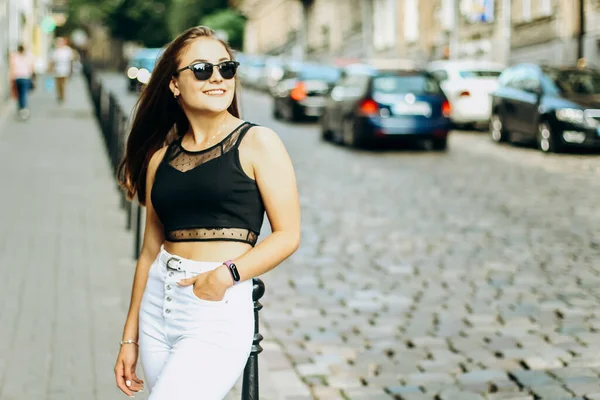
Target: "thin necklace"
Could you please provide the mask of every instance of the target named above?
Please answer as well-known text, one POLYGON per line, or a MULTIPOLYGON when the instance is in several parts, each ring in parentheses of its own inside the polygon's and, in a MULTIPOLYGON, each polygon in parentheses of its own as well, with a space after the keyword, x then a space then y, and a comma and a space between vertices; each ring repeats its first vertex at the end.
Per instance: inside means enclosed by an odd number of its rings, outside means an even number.
POLYGON ((223 123, 217 132, 210 138, 208 140, 203 147, 204 147, 203 151, 204 150, 209 148, 212 141, 214 139, 221 134, 224 127, 225 127, 226 123, 223 123))

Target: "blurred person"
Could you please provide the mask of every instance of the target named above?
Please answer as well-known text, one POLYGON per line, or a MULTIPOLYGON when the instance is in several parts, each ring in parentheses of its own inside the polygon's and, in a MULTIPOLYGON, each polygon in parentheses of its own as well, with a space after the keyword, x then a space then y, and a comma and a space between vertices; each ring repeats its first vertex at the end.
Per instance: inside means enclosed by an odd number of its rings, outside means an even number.
POLYGON ((66 39, 62 37, 58 37, 55 41, 55 48, 51 54, 50 69, 55 78, 55 84, 57 97, 57 101, 61 104, 65 101, 65 93, 67 81, 73 72, 73 65, 75 58, 75 53, 73 49, 68 46, 66 39))
POLYGON ((146 207, 146 222, 143 243, 135 272, 128 315, 126 319, 120 349, 114 370, 117 386, 130 397, 145 385, 136 375, 138 351, 152 400, 219 400, 224 398, 241 375, 250 353, 254 334, 253 289, 252 279, 274 268, 298 248, 300 237, 300 213, 295 174, 287 151, 276 133, 270 129, 239 119, 235 76, 238 64, 233 58, 231 48, 209 28, 200 26, 185 31, 170 43, 158 61, 147 87, 141 95, 118 176, 130 199, 134 197, 146 207), (273 233, 256 245, 266 211, 273 233))
POLYGON ((18 107, 18 116, 24 120, 28 118, 30 114, 28 106, 28 93, 33 87, 35 76, 35 57, 30 52, 26 51, 23 45, 19 44, 17 51, 10 54, 9 77, 14 89, 14 93, 16 96, 18 107))

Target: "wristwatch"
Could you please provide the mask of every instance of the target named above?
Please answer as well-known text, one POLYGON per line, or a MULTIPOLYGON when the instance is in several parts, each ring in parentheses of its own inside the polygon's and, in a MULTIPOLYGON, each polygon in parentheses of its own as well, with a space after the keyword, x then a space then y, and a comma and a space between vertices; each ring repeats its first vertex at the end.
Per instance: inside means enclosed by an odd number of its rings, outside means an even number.
POLYGON ((234 283, 234 284, 240 281, 240 276, 236 266, 231 260, 228 260, 223 263, 229 270, 232 276, 234 283))

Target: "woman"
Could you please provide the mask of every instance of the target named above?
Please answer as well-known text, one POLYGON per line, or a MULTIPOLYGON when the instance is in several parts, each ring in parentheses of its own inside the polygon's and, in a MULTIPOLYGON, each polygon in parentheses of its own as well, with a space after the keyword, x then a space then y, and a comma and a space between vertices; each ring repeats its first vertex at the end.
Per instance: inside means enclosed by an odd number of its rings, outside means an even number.
POLYGON ((238 113, 235 74, 238 63, 233 60, 231 49, 207 27, 195 27, 186 31, 170 43, 158 61, 148 85, 141 96, 128 141, 125 157, 119 169, 119 178, 131 199, 134 195, 146 208, 146 223, 143 243, 135 274, 130 304, 115 370, 117 386, 129 396, 142 389, 143 383, 136 375, 138 349, 152 400, 222 399, 240 377, 250 352, 254 327, 251 279, 274 268, 298 248, 300 235, 300 211, 294 172, 288 154, 274 131, 241 120, 238 113), (265 211, 273 233, 255 246, 265 211))
POLYGON ((30 53, 25 51, 25 47, 21 44, 17 47, 17 52, 11 54, 10 59, 10 79, 16 90, 16 96, 18 103, 18 114, 21 119, 27 119, 30 114, 28 107, 28 91, 32 88, 34 75, 34 69, 35 57, 30 53))

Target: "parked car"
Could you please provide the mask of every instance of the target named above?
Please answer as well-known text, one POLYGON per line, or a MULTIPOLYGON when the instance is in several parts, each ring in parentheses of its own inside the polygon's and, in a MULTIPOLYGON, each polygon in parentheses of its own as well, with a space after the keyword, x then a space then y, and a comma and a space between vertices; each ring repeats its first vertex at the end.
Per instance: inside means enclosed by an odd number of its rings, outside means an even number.
POLYGON ((437 80, 452 106, 450 118, 454 125, 472 127, 478 125, 487 126, 491 113, 491 104, 490 93, 496 89, 499 76, 505 68, 502 64, 479 60, 467 61, 440 60, 429 63, 427 69, 437 80))
POLYGON ((273 98, 273 116, 277 119, 283 118, 290 121, 295 121, 307 117, 319 117, 322 113, 328 92, 339 79, 341 75, 340 69, 332 66, 313 63, 296 62, 284 65, 282 77, 271 91, 273 98))
POLYGON ((237 60, 241 62, 238 73, 240 81, 245 87, 259 89, 261 83, 261 79, 264 75, 264 71, 266 66, 264 57, 255 55, 247 55, 247 54, 237 60))
POLYGON ((132 92, 139 90, 148 83, 156 62, 163 50, 162 48, 144 48, 137 51, 128 63, 126 73, 128 80, 128 90, 132 92))
POLYGON ((322 138, 346 145, 359 147, 368 146, 379 140, 394 139, 413 141, 428 141, 435 150, 445 150, 447 146, 447 139, 450 128, 450 104, 436 80, 426 70, 387 70, 377 69, 366 66, 349 66, 344 71, 343 77, 330 93, 321 121, 322 138))
POLYGON ((492 95, 492 114, 489 126, 490 137, 496 142, 534 142, 542 152, 559 152, 567 147, 576 146, 600 148, 600 72, 592 69, 580 69, 573 67, 561 68, 528 64, 520 64, 509 68, 501 75, 498 88, 492 95))

